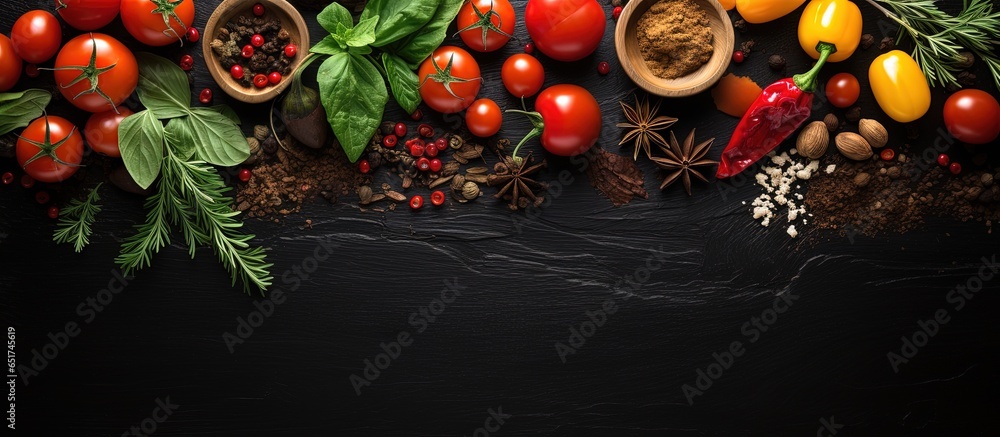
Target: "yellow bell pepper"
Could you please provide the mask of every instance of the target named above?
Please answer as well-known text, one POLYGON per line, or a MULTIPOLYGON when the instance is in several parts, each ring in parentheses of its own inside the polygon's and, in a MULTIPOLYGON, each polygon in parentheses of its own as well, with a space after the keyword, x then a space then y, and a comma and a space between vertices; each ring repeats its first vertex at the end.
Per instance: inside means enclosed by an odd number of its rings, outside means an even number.
POLYGON ((806 7, 800 19, 798 30, 798 38, 801 46, 813 59, 819 59, 820 55, 818 48, 819 43, 823 42, 835 45, 835 49, 828 59, 829 62, 840 62, 850 57, 858 47, 862 33, 862 13, 856 4, 848 0, 813 0, 806 7))
POLYGON ((736 8, 744 20, 750 23, 757 24, 772 21, 782 17, 790 13, 803 4, 806 0, 736 0, 736 8))
POLYGON ((871 65, 869 71, 869 79, 871 88, 878 103, 885 113, 898 122, 905 123, 911 122, 920 118, 929 110, 931 102, 931 93, 927 80, 919 66, 907 53, 899 50, 893 50, 876 58, 871 65))

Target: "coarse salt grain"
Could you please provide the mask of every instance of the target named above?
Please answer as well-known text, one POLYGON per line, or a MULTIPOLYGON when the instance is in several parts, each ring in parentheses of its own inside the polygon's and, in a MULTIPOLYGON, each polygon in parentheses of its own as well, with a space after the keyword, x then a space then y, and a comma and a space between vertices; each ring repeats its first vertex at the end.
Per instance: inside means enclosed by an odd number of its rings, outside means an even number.
MULTIPOLYGON (((820 164, 818 160, 801 161, 792 157, 797 155, 797 150, 793 149, 791 151, 779 154, 772 152, 768 154, 771 165, 765 165, 754 177, 755 183, 763 188, 764 192, 751 202, 751 212, 754 220, 760 220, 760 224, 765 227, 769 226, 776 213, 779 206, 783 206, 787 208, 786 216, 789 222, 802 219, 802 223, 806 224, 804 217, 808 215, 804 204, 799 205, 804 199, 804 194, 792 191, 799 190, 803 187, 795 182, 809 179, 820 170, 820 164)), ((798 233, 793 223, 786 231, 793 238, 797 237, 798 233)), ((827 173, 832 172, 835 167, 831 165, 826 168, 827 173)))
POLYGON ((837 166, 835 164, 831 164, 826 167, 825 172, 826 174, 830 174, 834 172, 835 171, 837 166))

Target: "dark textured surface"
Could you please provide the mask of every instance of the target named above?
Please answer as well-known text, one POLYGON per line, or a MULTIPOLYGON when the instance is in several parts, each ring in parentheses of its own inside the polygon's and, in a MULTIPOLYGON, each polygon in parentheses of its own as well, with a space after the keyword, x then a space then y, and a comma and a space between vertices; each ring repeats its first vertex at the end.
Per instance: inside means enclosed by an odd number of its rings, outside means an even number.
MULTIPOLYGON (((222 336, 255 309, 254 300, 233 289, 210 250, 201 249, 193 262, 180 246, 168 247, 91 321, 76 306, 98 295, 113 277, 118 246, 142 214, 141 200, 109 189, 91 246, 81 255, 51 242, 52 223, 21 187, 0 187, 0 319, 17 330, 17 364, 26 364, 68 321, 81 324, 81 332, 26 385, 17 382, 17 431, 24 435, 120 435, 150 415, 159 397, 180 405, 155 435, 270 435, 419 436, 472 435, 497 406, 511 416, 494 435, 630 436, 661 435, 813 435, 832 415, 841 435, 994 435, 1000 380, 997 370, 996 280, 958 312, 945 296, 978 272, 982 257, 996 254, 998 239, 981 224, 938 220, 915 232, 869 239, 811 232, 812 243, 788 239, 780 222, 768 229, 753 222, 741 202, 759 194, 755 186, 700 185, 691 199, 676 186, 621 208, 612 208, 569 162, 556 160, 544 179, 553 181, 564 168, 575 177, 539 216, 523 217, 485 197, 470 205, 385 214, 363 213, 345 204, 313 203, 281 224, 248 220, 247 225, 271 251, 277 285, 287 298, 231 355, 222 336), (951 320, 896 374, 886 357, 939 309, 948 310, 951 320), (414 340, 358 397, 348 380, 403 330, 414 340), (690 406, 680 386, 691 383, 734 341, 741 341, 746 351, 690 406), (618 310, 563 364, 555 348, 610 298, 618 310), (773 305, 775 293, 785 291, 799 298, 754 343, 743 325, 773 305), (459 283, 462 294, 419 334, 417 312, 440 295, 445 281, 459 283), (336 253, 298 286, 292 268, 309 267, 322 238, 339 244, 336 253), (643 273, 642 266, 655 267, 634 290, 623 282, 643 273)), ((594 56, 567 66, 545 59, 549 83, 581 83, 595 93, 605 112, 602 146, 616 151, 620 99, 631 99, 632 86, 616 64, 610 18, 604 44, 594 56), (595 65, 602 59, 612 63, 612 75, 598 77, 595 65)), ((755 54, 734 70, 764 85, 782 76, 767 69, 767 55, 781 52, 788 60, 788 73, 804 71, 810 62, 795 43, 796 14, 737 36, 757 39, 755 54)), ((737 121, 715 112, 708 94, 664 103, 663 113, 679 117, 678 136, 697 126, 700 137, 717 136, 711 156, 718 157, 737 121)), ((499 64, 527 40, 522 21, 518 23, 517 37, 502 54, 478 55, 484 71, 484 93, 513 108, 499 81, 499 64)), ((823 72, 852 71, 862 79, 877 47, 823 72)), ((2 8, 0 30, 6 32, 19 12, 50 3, 17 1, 2 8)), ((938 93, 918 145, 932 142, 944 99, 938 93)), ((882 36, 874 10, 863 4, 867 32, 882 36)), ((511 118, 502 133, 515 138, 526 131, 527 123, 511 118)), ((884 120, 866 88, 861 101, 865 114, 884 120)), ((189 51, 201 62, 197 46, 156 50, 170 58, 189 51)), ((212 1, 200 1, 195 25, 202 26, 212 9, 212 1)), ((194 89, 210 84, 210 77, 199 64, 194 89)), ((237 107, 248 123, 265 107, 237 107)), ((659 177, 648 163, 642 163, 650 189, 659 177)), ((829 110, 820 103, 813 111, 820 117, 829 110)), ((401 118, 394 106, 386 117, 401 118)))

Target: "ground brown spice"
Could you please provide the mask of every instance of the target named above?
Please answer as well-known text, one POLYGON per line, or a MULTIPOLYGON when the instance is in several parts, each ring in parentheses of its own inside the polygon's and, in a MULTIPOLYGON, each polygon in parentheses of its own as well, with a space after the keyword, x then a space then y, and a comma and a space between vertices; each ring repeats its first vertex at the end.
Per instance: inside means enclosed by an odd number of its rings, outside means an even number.
POLYGON ((657 76, 667 79, 674 79, 690 74, 709 61, 713 53, 713 34, 709 26, 708 14, 692 0, 660 0, 639 18, 637 29, 637 35, 640 51, 649 69, 657 76))

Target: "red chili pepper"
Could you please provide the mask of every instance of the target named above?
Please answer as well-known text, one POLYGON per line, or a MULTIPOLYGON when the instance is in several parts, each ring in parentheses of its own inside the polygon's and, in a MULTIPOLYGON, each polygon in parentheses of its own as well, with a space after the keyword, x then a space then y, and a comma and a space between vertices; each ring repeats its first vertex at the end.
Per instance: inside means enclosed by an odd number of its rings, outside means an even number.
POLYGON ((722 154, 716 177, 720 179, 731 177, 743 171, 768 153, 799 128, 810 117, 814 91, 817 86, 817 75, 827 59, 837 49, 832 44, 820 43, 820 58, 809 72, 780 80, 766 87, 744 115, 722 154))

